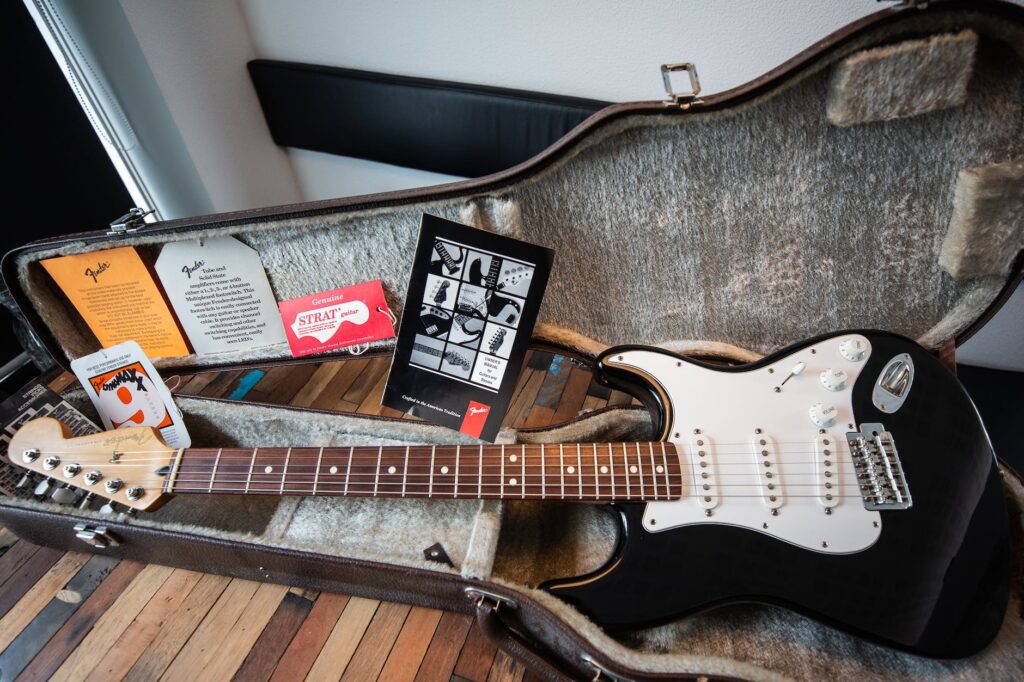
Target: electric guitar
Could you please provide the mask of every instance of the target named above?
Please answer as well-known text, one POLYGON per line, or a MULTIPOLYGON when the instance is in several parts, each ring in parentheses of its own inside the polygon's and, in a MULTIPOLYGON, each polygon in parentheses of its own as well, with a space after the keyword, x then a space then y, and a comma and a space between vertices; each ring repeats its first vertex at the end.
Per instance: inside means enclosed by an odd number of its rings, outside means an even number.
POLYGON ((605 566, 585 576, 554 579, 541 586, 609 630, 652 626, 732 602, 760 602, 788 608, 847 631, 920 654, 950 658, 975 654, 995 637, 1006 611, 1010 576, 1007 510, 993 453, 974 406, 955 378, 934 356, 906 338, 879 332, 850 332, 810 339, 750 364, 732 367, 707 364, 655 348, 620 346, 604 352, 596 362, 599 379, 641 397, 652 411, 659 441, 533 445, 283 448, 168 448, 153 429, 137 427, 68 439, 61 423, 44 417, 27 423, 14 437, 8 452, 12 463, 86 493, 83 504, 100 496, 133 510, 154 509, 173 494, 251 494, 431 498, 489 498, 609 502, 620 521, 618 547, 605 566))

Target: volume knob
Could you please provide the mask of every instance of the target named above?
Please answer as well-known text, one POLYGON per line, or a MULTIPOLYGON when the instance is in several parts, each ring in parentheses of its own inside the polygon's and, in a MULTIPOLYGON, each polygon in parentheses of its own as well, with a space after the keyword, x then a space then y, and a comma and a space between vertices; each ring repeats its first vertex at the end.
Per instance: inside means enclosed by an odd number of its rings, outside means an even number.
POLYGON ((839 345, 839 352, 842 357, 852 362, 857 362, 863 359, 867 350, 867 346, 862 339, 854 337, 850 337, 843 340, 839 345))
POLYGON ((819 378, 823 386, 830 391, 840 391, 845 388, 849 379, 848 375, 844 370, 835 368, 829 368, 820 373, 819 378))
POLYGON ((833 405, 824 405, 819 403, 812 406, 809 411, 809 417, 814 424, 822 428, 826 428, 832 426, 835 422, 837 415, 837 408, 833 405))

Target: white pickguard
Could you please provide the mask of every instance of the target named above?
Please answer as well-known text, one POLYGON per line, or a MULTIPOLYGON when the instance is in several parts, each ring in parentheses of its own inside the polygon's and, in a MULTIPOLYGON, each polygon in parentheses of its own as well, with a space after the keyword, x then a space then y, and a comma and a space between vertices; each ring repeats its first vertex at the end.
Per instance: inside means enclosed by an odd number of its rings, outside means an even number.
POLYGON ((684 496, 680 501, 647 503, 643 527, 653 533, 692 524, 726 524, 748 528, 812 550, 836 554, 861 551, 872 545, 882 532, 879 512, 866 510, 857 488, 846 433, 856 430, 850 393, 871 352, 869 340, 855 334, 867 347, 862 359, 850 362, 839 353, 839 344, 852 336, 846 335, 824 340, 766 366, 747 371, 729 372, 709 370, 653 351, 631 350, 606 358, 608 365, 637 369, 659 380, 673 407, 670 439, 678 447, 684 475, 684 496), (818 403, 837 407, 836 423, 822 430, 809 417, 809 407, 818 403), (828 368, 845 370, 849 377, 844 389, 829 391, 818 377, 828 368), (781 384, 799 362, 807 364, 802 373, 781 384), (764 476, 766 469, 773 472, 771 480, 764 476))

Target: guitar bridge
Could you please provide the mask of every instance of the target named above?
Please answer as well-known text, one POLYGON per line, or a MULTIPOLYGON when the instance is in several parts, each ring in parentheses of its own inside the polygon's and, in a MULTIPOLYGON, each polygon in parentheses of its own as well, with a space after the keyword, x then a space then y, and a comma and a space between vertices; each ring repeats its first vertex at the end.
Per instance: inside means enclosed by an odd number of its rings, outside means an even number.
POLYGON ((861 425, 861 432, 847 432, 847 438, 864 507, 869 510, 896 510, 907 509, 912 506, 912 500, 892 436, 881 423, 867 423, 861 425))

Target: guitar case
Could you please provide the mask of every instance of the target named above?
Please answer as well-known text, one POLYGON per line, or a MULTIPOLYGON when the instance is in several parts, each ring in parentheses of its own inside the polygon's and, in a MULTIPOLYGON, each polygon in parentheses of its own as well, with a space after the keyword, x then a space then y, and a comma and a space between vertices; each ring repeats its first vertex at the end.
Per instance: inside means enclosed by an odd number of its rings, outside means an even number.
MULTIPOLYGON (((886 8, 831 35, 757 80, 718 95, 681 94, 662 100, 605 107, 536 157, 503 173, 436 187, 159 222, 110 234, 106 228, 30 243, 7 254, 2 264, 6 303, 59 365, 99 349, 98 342, 40 265, 40 259, 130 245, 150 260, 167 243, 232 235, 258 251, 278 300, 368 280, 382 279, 392 310, 400 312, 421 214, 429 213, 554 248, 558 252, 534 341, 589 360, 613 343, 649 344, 724 362, 747 362, 811 336, 842 329, 882 329, 903 334, 948 359, 1006 300, 1021 280, 1024 245, 1024 7, 995 1, 949 2, 886 8)), ((0 523, 28 541, 49 546, 475 614, 485 634, 544 679, 795 678, 1008 678, 1024 669, 1020 511, 1024 487, 1004 469, 1015 544, 1012 596, 1002 630, 990 647, 964 661, 935 660, 883 647, 777 607, 745 604, 729 606, 654 628, 609 634, 536 585, 550 578, 584 574, 602 565, 616 546, 611 518, 597 505, 521 502, 181 496, 152 512, 126 518, 15 497, 0 499, 0 523), (118 543, 95 549, 77 537, 76 525, 104 528, 118 543), (424 549, 440 542, 454 566, 426 560, 424 549)), ((178 402, 196 447, 470 443, 462 435, 426 423, 179 395, 178 402)), ((602 409, 549 428, 503 431, 500 442, 633 441, 652 437, 651 418, 639 407, 602 409)), ((287 346, 154 360, 164 376, 211 369, 292 363, 287 346)), ((64 395, 88 413, 84 393, 71 387, 64 395)), ((377 343, 369 352, 390 353, 389 343, 377 343)))

